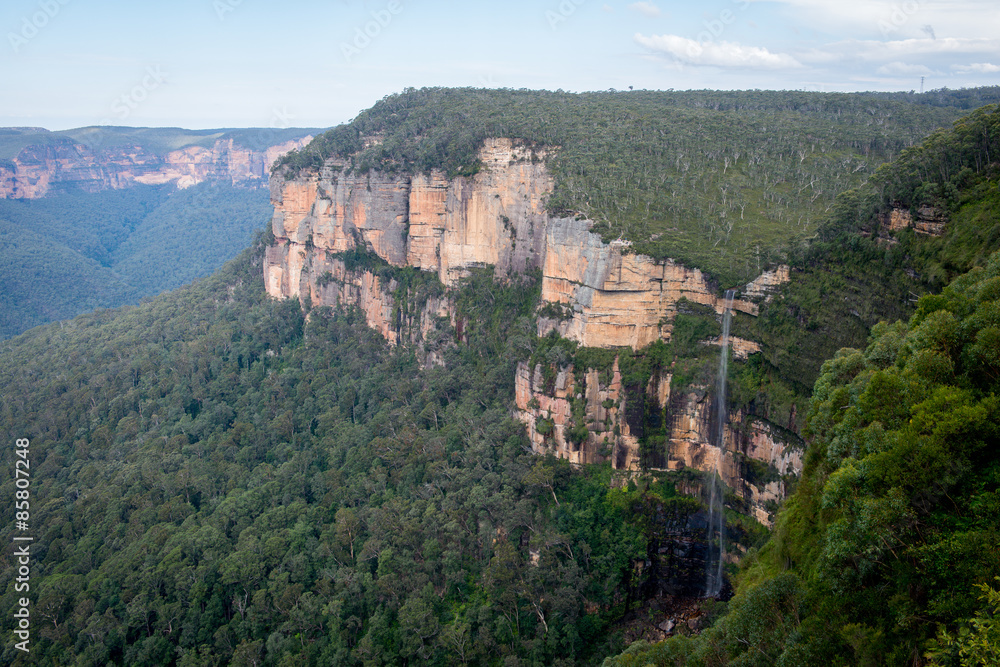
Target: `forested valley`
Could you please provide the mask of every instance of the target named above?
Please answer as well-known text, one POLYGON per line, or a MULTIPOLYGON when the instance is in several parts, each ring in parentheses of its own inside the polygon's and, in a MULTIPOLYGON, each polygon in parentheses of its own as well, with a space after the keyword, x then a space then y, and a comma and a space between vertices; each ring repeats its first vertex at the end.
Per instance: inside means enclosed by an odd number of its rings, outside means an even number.
POLYGON ((113 308, 178 287, 209 274, 249 245, 254 233, 266 222, 270 210, 267 191, 206 182, 184 190, 169 186, 142 186, 101 192, 67 191, 37 200, 0 199, 0 277, 6 287, 0 297, 0 337, 10 337, 40 324, 69 317, 98 308, 113 308))
MULTIPOLYGON (((431 89, 393 96, 285 159, 281 169, 311 170, 335 156, 344 169, 475 174, 474 150, 489 135, 532 141, 555 174, 554 210, 592 216, 605 238, 631 237, 635 251, 685 260, 711 274, 720 290, 780 260, 791 265, 792 280, 754 317, 736 316, 733 331, 761 343, 762 351, 731 367, 729 409, 786 416, 801 406, 806 467, 770 534, 727 495, 727 531, 745 557, 727 568, 734 594, 730 600, 702 600, 697 623, 677 628, 666 641, 639 640, 635 627, 659 623, 657 571, 646 564, 686 526, 703 524, 704 499, 684 492, 702 481, 699 471, 613 470, 610 464, 579 466, 533 453, 524 426, 511 417, 517 363, 609 365, 616 351, 583 348, 557 336, 537 337, 540 279, 536 272, 502 283, 481 268, 448 290, 460 326, 439 322, 441 365, 423 366, 411 345, 392 347, 353 309, 334 310, 265 295, 261 269, 270 231, 208 278, 131 306, 79 315, 0 342, 0 423, 7 442, 30 439, 32 654, 25 658, 9 642, 1 648, 4 663, 60 665, 989 665, 1000 653, 1000 449, 1000 165, 1000 116, 993 89, 916 96, 767 93, 586 94, 577 115, 552 113, 570 94, 431 89), (941 237, 888 228, 888 215, 926 209, 947 222, 941 237), (764 147, 729 136, 740 113, 761 135, 779 119, 800 119, 764 147), (690 172, 678 155, 699 154, 690 172)), ((719 334, 714 314, 693 308, 679 315, 674 339, 637 351, 617 350, 625 374, 670 364, 682 384, 718 362, 718 350, 700 343, 719 334)), ((4 609, 16 608, 15 566, 5 553, 0 579, 4 609)), ((167 251, 152 241, 132 259, 135 275, 156 279, 139 259, 167 251)), ((15 510, 7 503, 0 533, 11 544, 15 510)), ((417 271, 379 265, 376 269, 410 281, 417 271)), ((14 499, 15 479, 5 475, 0 494, 14 499)), ((0 622, 5 637, 15 628, 9 613, 0 622)), ((114 255, 95 233, 92 247, 114 255)))

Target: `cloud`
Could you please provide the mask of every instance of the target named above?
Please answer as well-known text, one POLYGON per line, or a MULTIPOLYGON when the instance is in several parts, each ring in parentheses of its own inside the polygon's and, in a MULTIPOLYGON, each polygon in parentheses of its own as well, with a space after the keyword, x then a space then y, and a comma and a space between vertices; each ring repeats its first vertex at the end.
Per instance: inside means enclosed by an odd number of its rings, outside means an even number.
POLYGON ((614 9, 609 5, 605 3, 602 7, 602 10, 608 13, 613 13, 614 9))
POLYGON ((993 54, 1000 51, 1000 40, 983 38, 916 38, 890 41, 852 39, 830 43, 796 55, 800 61, 812 64, 834 63, 849 60, 861 60, 874 63, 881 62, 904 62, 923 57, 946 56, 961 54, 977 54, 986 53, 993 54))
POLYGON ((968 65, 954 65, 951 67, 961 74, 974 73, 985 74, 1000 73, 1000 66, 989 63, 973 63, 968 65))
POLYGON ((649 18, 654 18, 660 16, 661 10, 653 2, 641 1, 639 2, 635 2, 629 5, 628 8, 637 12, 649 18))
POLYGON ((931 69, 923 65, 908 64, 899 61, 895 61, 882 66, 877 69, 876 73, 881 75, 898 76, 927 75, 934 73, 931 69))
POLYGON ((922 34, 923 26, 932 25, 937 36, 988 37, 995 34, 1000 16, 1000 4, 993 0, 839 0, 835 3, 828 0, 738 0, 742 3, 750 2, 757 8, 766 6, 768 12, 782 15, 798 25, 811 27, 819 32, 833 36, 850 34, 861 37, 876 36, 910 37, 922 34))
POLYGON ((735 42, 719 41, 700 42, 675 35, 652 35, 648 37, 638 33, 633 37, 637 43, 659 53, 668 55, 679 61, 692 65, 707 66, 770 69, 781 69, 802 67, 794 57, 784 53, 773 53, 762 47, 744 46, 735 42))

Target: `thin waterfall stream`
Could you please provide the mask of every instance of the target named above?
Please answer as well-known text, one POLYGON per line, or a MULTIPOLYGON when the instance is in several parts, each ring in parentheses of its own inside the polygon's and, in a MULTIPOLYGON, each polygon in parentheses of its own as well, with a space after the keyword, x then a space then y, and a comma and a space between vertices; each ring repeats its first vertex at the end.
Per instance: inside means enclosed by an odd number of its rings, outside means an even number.
POLYGON ((709 516, 706 537, 708 552, 706 560, 706 576, 705 597, 719 597, 723 584, 723 568, 725 549, 725 525, 723 496, 724 490, 721 478, 721 465, 724 454, 724 434, 727 417, 727 402, 726 387, 728 367, 728 352, 731 311, 735 290, 729 289, 725 295, 725 305, 723 313, 722 333, 720 341, 720 358, 717 382, 715 440, 712 444, 718 449, 715 468, 711 476, 709 506, 709 516))

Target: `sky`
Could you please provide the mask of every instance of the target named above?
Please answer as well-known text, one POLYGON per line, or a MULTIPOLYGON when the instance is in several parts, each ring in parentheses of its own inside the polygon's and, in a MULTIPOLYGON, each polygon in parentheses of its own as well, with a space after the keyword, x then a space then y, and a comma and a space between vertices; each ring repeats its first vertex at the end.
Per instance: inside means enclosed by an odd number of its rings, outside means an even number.
POLYGON ((174 126, 196 129, 228 127, 329 127, 349 120, 381 98, 409 87, 460 86, 578 91, 617 89, 768 89, 822 91, 905 91, 926 89, 1000 85, 1000 3, 995 0, 705 0, 701 2, 566 0, 469 0, 460 3, 429 0, 132 0, 4 0, 0 8, 0 126, 37 126, 55 130, 93 125, 174 126))

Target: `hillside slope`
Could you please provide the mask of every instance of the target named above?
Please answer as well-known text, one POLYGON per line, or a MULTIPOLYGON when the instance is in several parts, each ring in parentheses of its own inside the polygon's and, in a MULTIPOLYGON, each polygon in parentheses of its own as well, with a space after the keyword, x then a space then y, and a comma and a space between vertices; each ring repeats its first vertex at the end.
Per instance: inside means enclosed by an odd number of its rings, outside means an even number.
MULTIPOLYGON (((636 253, 594 232, 587 217, 535 205, 546 191, 497 173, 543 174, 539 145, 508 138, 509 156, 491 165, 485 141, 448 149, 449 128, 405 124, 352 155, 316 158, 343 129, 288 160, 274 185, 279 205, 270 231, 212 277, 133 306, 39 327, 0 344, 0 431, 7 442, 30 439, 30 516, 19 529, 12 502, 0 509, 0 539, 31 536, 32 661, 81 665, 300 664, 599 664, 637 636, 657 638, 699 627, 691 601, 704 591, 708 543, 703 489, 711 463, 740 482, 724 499, 728 553, 754 556, 734 601, 712 605, 721 622, 699 636, 633 646, 618 664, 918 664, 940 621, 954 629, 989 612, 975 588, 996 574, 998 285, 1000 265, 978 245, 993 237, 995 172, 996 110, 986 109, 883 171, 867 190, 843 194, 814 254, 783 248, 793 266, 741 287, 733 332, 757 332, 769 347, 757 355, 749 338, 733 344, 729 400, 718 406, 710 388, 718 368, 723 275, 636 253), (907 285, 936 289, 934 276, 982 263, 941 295, 924 296, 910 325, 877 326, 872 345, 828 362, 810 409, 793 374, 827 335, 823 306, 872 295, 872 316, 907 285), (657 291, 656 340, 588 345, 587 330, 560 330, 601 300, 657 291), (525 259, 523 240, 560 238, 595 270, 572 279, 581 262, 537 262, 537 272, 456 252, 455 271, 440 271, 453 250, 491 247, 447 224, 474 219, 506 237, 499 257, 525 259), (425 173, 407 157, 435 144, 480 162, 425 173), (806 470, 768 545, 758 518, 769 521, 803 458, 806 470), (767 329, 768 313, 784 313, 803 330, 781 357, 782 321, 767 329), (941 237, 917 237, 914 229, 941 219, 920 213, 926 206, 948 213, 941 237), (579 466, 535 452, 594 453, 608 462, 579 466), (405 262, 412 239, 429 240, 416 255, 438 264, 434 273, 405 262), (882 185, 912 171, 943 175, 894 189, 882 185), (985 132, 986 141, 941 164, 942 147, 965 145, 985 132), (788 298, 793 288, 812 295, 802 323, 788 298), (383 146, 390 160, 372 172, 357 163, 383 146), (721 444, 708 436, 719 413, 731 414, 721 444), (806 411, 812 443, 804 457, 797 434, 806 411), (620 467, 611 440, 633 438, 620 467), (828 276, 856 276, 848 294, 828 276)), ((0 599, 16 609, 16 564, 5 559, 0 570, 0 599)), ((96 228, 80 244, 113 260, 120 248, 96 228)), ((691 106, 733 95, 695 93, 675 98, 691 106)), ((858 96, 849 105, 906 102, 858 96)), ((16 480, 4 478, 0 493, 14 498, 16 480)), ((1 659, 16 664, 17 650, 7 643, 1 659)), ((926 119, 953 112, 925 104, 926 119)), ((131 217, 110 216, 123 229, 131 217)))
MULTIPOLYGON (((698 501, 679 496, 675 484, 644 479, 639 486, 602 465, 574 472, 567 463, 532 456, 522 425, 511 418, 514 368, 536 345, 529 315, 537 303, 537 282, 498 286, 487 272, 472 275, 453 294, 459 316, 476 323, 465 331, 463 344, 442 350, 444 365, 421 369, 411 350, 392 348, 355 313, 315 308, 306 317, 297 301, 268 299, 260 282, 264 246, 260 242, 213 277, 136 306, 84 315, 62 325, 50 324, 0 344, 0 430, 5 438, 30 438, 33 634, 32 659, 88 664, 169 665, 304 661, 309 664, 495 663, 517 659, 544 664, 593 664, 623 647, 614 624, 653 591, 688 592, 702 581, 703 555, 694 545, 698 501), (658 567, 637 572, 632 565, 649 557, 658 567)), ((14 604, 16 566, 4 560, 0 583, 4 604, 14 604)), ((15 536, 12 509, 2 509, 4 540, 15 536)), ((4 663, 15 663, 15 648, 3 646, 4 663)), ((735 533, 749 548, 760 534, 735 533)), ((14 479, 7 478, 0 492, 14 493, 14 479)), ((10 614, 0 628, 10 633, 10 614)))
MULTIPOLYGON (((455 89, 412 89, 388 96, 348 124, 336 127, 282 160, 287 174, 320 167, 329 158, 344 158, 347 173, 417 174, 439 169, 449 178, 479 171, 478 152, 486 139, 504 137, 546 150, 555 188, 547 206, 552 213, 581 214, 596 222, 594 229, 607 242, 621 237, 633 243, 634 251, 706 271, 724 288, 748 281, 767 266, 780 262, 797 243, 814 236, 838 194, 861 184, 878 166, 969 111, 962 91, 933 91, 922 96, 889 96, 873 94, 820 94, 764 91, 608 92, 573 94, 561 92, 455 89)), ((971 90, 983 104, 1000 101, 1000 87, 971 90)))
POLYGON ((192 131, 175 128, 87 127, 53 133, 40 128, 0 128, 0 277, 7 287, 0 298, 5 306, 0 321, 0 338, 13 336, 41 323, 68 318, 95 308, 117 307, 178 286, 212 272, 248 245, 252 233, 262 227, 267 217, 267 195, 259 189, 266 184, 270 165, 286 151, 304 145, 318 130, 258 128, 192 131))
MULTIPOLYGON (((828 279, 837 275, 887 276, 886 287, 900 286, 900 275, 921 276, 912 282, 930 290, 959 271, 942 292, 922 295, 910 320, 875 325, 865 349, 842 349, 822 365, 806 419, 807 459, 797 490, 779 514, 774 535, 740 576, 740 586, 727 615, 697 638, 677 637, 658 644, 637 644, 605 665, 967 665, 994 664, 1000 652, 996 621, 1000 559, 997 513, 1000 508, 1000 204, 997 180, 1000 175, 1000 108, 984 107, 878 170, 864 189, 845 197, 829 231, 830 245, 816 247, 815 264, 771 306, 787 310, 809 288, 823 287, 829 301, 853 300, 828 279), (943 221, 941 236, 915 233, 921 223, 943 221), (865 262, 877 262, 881 268, 864 273, 865 262), (835 261, 846 265, 839 273, 831 268, 835 261)), ((823 314, 828 308, 803 301, 802 312, 823 314)))
POLYGON ((261 128, 205 130, 186 130, 178 128, 142 128, 103 126, 50 132, 41 128, 0 128, 0 198, 35 199, 67 191, 97 192, 134 186, 172 183, 182 188, 208 181, 226 182, 231 185, 258 186, 266 182, 267 174, 274 161, 288 151, 305 145, 318 130, 301 128, 261 128))
POLYGON ((166 291, 207 275, 248 246, 254 232, 263 227, 270 213, 266 191, 234 187, 227 184, 205 183, 177 191, 170 186, 144 186, 94 193, 74 192, 33 200, 0 200, 0 279, 6 284, 0 299, 4 306, 0 321, 0 338, 11 337, 39 324, 68 318, 98 308, 114 308, 166 291))
MULTIPOLYGON (((796 93, 609 93, 576 95, 543 92, 430 89, 394 95, 280 161, 272 185, 274 239, 264 263, 268 293, 314 305, 361 308, 369 324, 393 343, 436 341, 435 322, 446 319, 462 330, 441 290, 476 267, 490 266, 501 280, 540 270, 542 291, 537 333, 557 340, 517 370, 518 415, 528 427, 533 448, 579 463, 611 462, 616 469, 718 472, 739 498, 733 506, 767 524, 801 468, 800 413, 825 352, 826 341, 859 342, 880 318, 906 312, 869 266, 806 253, 799 247, 817 231, 792 225, 769 205, 780 200, 801 222, 817 206, 834 207, 836 188, 862 184, 877 163, 916 140, 955 108, 895 101, 868 95, 804 95, 796 93), (824 265, 821 273, 791 287, 807 293, 828 273, 856 268, 848 310, 876 293, 859 318, 844 317, 836 305, 827 339, 771 298, 809 261, 824 265), (716 354, 707 345, 672 344, 675 327, 688 327, 710 336, 727 305, 722 288, 741 276, 754 279, 735 288, 734 390, 727 405, 718 406, 712 390, 716 354), (716 215, 752 234, 773 235, 770 257, 797 261, 795 274, 759 255, 732 273, 734 245, 705 229, 695 229, 716 215), (607 235, 637 201, 645 201, 642 225, 607 235), (751 171, 766 205, 739 200, 751 171), (703 211, 707 183, 730 204, 703 211), (794 193, 787 189, 790 170, 809 182, 794 193), (664 194, 681 176, 701 185, 664 194)), ((921 279, 895 267, 894 289, 920 289, 921 279)), ((422 347, 426 363, 434 363, 437 343, 422 347)), ((802 308, 824 303, 811 298, 802 308)))

